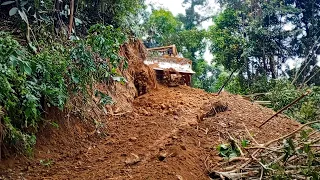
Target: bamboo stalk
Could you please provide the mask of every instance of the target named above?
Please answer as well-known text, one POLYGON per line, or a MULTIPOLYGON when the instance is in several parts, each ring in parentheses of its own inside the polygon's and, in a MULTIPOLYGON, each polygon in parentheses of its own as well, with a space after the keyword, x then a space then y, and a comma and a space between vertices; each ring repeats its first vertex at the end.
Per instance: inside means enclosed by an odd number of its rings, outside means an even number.
POLYGON ((260 128, 268 122, 279 114, 282 113, 282 112, 290 107, 295 104, 302 99, 308 95, 312 92, 311 90, 307 90, 306 93, 305 93, 301 96, 292 102, 281 109, 275 114, 262 123, 259 127, 260 128))

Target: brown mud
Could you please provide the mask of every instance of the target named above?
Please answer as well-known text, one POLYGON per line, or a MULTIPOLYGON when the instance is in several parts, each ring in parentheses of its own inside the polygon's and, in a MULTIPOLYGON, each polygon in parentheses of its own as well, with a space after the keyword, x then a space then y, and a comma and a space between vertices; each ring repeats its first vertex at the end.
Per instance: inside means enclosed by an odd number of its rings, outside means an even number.
MULTIPOLYGON (((246 136, 243 126, 245 124, 258 142, 263 143, 292 131, 300 125, 285 117, 277 117, 261 129, 257 128, 260 123, 274 113, 272 110, 253 104, 239 96, 224 93, 218 97, 200 90, 184 86, 171 88, 159 86, 157 90, 152 91, 135 99, 133 103, 133 112, 106 119, 108 123, 107 136, 100 138, 90 134, 91 129, 79 120, 73 118, 68 125, 62 126, 57 129, 47 128, 40 133, 34 159, 27 160, 20 157, 2 162, 0 171, 3 176, 9 179, 16 179, 20 177, 28 179, 148 179, 208 179, 205 162, 209 160, 211 164, 218 164, 222 159, 217 155, 216 146, 221 143, 227 142, 229 133, 238 139, 246 136), (197 115, 201 110, 202 106, 209 101, 222 101, 228 103, 228 111, 220 112, 211 117, 198 120, 197 115), (40 160, 52 160, 52 164, 46 166, 40 163, 40 160)), ((64 119, 57 115, 56 119, 64 119)))
POLYGON ((175 87, 167 87, 155 84, 154 72, 142 63, 145 57, 143 48, 139 42, 122 47, 122 55, 129 59, 129 69, 120 71, 128 81, 127 85, 115 84, 112 90, 105 85, 99 84, 97 88, 106 92, 116 100, 115 106, 106 107, 108 114, 104 115, 98 114, 93 108, 86 110, 87 114, 95 118, 83 118, 67 111, 62 112, 51 108, 46 118, 58 123, 60 127, 54 127, 49 124, 43 126, 37 136, 37 142, 33 158, 28 158, 22 155, 15 155, 8 159, 0 161, 0 179, 111 179, 115 180, 130 179, 174 179, 181 180, 208 179, 208 163, 212 167, 217 166, 223 161, 216 150, 217 145, 228 142, 230 135, 237 139, 248 138, 244 126, 248 128, 250 132, 259 143, 263 143, 289 133, 301 125, 297 122, 281 115, 273 119, 259 130, 258 125, 275 113, 272 110, 250 102, 237 95, 233 95, 223 92, 220 96, 182 85, 175 87), (99 124, 105 128, 99 129, 99 124))

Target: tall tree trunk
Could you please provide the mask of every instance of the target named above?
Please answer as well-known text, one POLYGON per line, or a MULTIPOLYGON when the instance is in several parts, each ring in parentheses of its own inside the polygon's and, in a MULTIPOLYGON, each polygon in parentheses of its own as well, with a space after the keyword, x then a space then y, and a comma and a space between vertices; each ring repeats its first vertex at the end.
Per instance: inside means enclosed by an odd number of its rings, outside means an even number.
POLYGON ((69 28, 68 37, 69 39, 72 32, 73 25, 74 13, 74 0, 70 0, 70 11, 69 24, 69 28))
POLYGON ((273 79, 276 79, 277 75, 276 77, 276 71, 275 67, 276 69, 274 58, 273 56, 270 56, 270 69, 272 76, 273 79))
POLYGON ((263 55, 262 60, 263 62, 264 74, 267 75, 268 69, 266 59, 265 53, 265 49, 263 47, 263 55))
POLYGON ((251 74, 249 64, 250 66, 248 58, 245 63, 246 63, 246 71, 248 78, 248 84, 251 85, 251 74))

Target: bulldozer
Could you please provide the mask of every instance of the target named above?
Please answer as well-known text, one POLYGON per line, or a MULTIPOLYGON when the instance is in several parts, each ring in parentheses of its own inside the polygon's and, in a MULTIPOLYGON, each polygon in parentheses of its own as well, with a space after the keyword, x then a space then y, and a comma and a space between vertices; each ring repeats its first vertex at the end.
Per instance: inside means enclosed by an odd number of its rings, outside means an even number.
POLYGON ((157 81, 162 84, 166 85, 170 87, 181 85, 186 85, 191 86, 191 82, 192 76, 195 72, 192 69, 192 61, 183 57, 179 56, 177 49, 175 45, 168 46, 159 47, 151 48, 147 49, 148 53, 147 57, 144 63, 152 68, 156 72, 157 81))

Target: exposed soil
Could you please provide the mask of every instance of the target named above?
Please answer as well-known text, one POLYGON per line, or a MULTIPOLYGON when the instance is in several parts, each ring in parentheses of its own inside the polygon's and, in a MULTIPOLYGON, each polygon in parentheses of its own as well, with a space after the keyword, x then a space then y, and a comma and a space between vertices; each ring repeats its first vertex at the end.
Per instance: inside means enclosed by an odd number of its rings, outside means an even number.
MULTIPOLYGON (((220 163, 221 159, 214 148, 219 144, 228 141, 228 133, 239 139, 245 137, 243 123, 247 126, 249 130, 255 137, 260 144, 292 131, 300 125, 296 122, 285 117, 277 117, 260 129, 256 127, 275 112, 271 110, 254 104, 238 96, 225 93, 218 97, 200 90, 184 86, 170 88, 161 86, 157 89, 135 99, 133 103, 133 112, 105 119, 108 124, 107 137, 100 137, 90 134, 93 129, 73 118, 68 122, 58 128, 46 128, 40 132, 34 158, 29 160, 19 157, 1 162, 0 177, 7 179, 16 179, 20 178, 31 179, 191 179, 209 179, 204 162, 208 161, 212 164, 220 163), (220 101, 228 104, 228 110, 198 121, 197 115, 202 112, 202 105, 216 101, 220 101), (38 162, 52 158, 52 162, 47 166, 38 162)), ((61 117, 63 113, 54 113, 58 115, 51 118, 64 119, 67 117, 61 117)))
POLYGON ((274 111, 252 103, 244 99, 240 96, 223 93, 219 96, 186 86, 168 87, 156 85, 154 72, 142 62, 145 56, 141 42, 136 42, 122 47, 121 53, 129 60, 129 69, 119 71, 129 82, 125 85, 116 82, 113 87, 97 84, 96 88, 109 94, 116 102, 114 106, 107 106, 108 114, 97 112, 97 105, 89 104, 85 107, 78 107, 77 105, 81 98, 71 101, 72 106, 65 108, 64 112, 50 108, 47 113, 46 121, 37 136, 37 142, 33 158, 27 158, 22 155, 17 155, 6 160, 2 160, 0 164, 0 179, 112 179, 116 180, 129 179, 175 179, 179 180, 208 179, 208 164, 212 167, 217 166, 223 159, 219 157, 215 147, 220 144, 228 142, 230 135, 237 139, 248 139, 244 124, 259 143, 263 143, 281 136, 296 129, 300 124, 284 116, 278 116, 261 128, 257 128, 263 121, 273 115, 274 111), (57 122, 60 127, 55 127, 48 122, 57 122))

